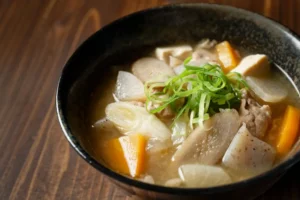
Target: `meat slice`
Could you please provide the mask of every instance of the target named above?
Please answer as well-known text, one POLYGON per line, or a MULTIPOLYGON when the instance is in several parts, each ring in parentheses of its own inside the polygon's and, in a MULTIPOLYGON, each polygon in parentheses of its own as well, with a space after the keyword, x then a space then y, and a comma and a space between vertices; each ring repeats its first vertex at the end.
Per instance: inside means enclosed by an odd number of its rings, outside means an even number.
MULTIPOLYGON (((216 54, 206 49, 199 48, 195 50, 196 51, 192 53, 192 58, 188 64, 189 65, 200 67, 206 64, 215 64, 219 65, 216 54)), ((179 74, 183 72, 185 68, 184 65, 180 65, 173 68, 176 74, 179 74)))
POLYGON ((271 122, 271 110, 270 106, 266 105, 261 106, 254 100, 250 98, 247 97, 241 100, 241 104, 239 112, 241 117, 241 122, 245 123, 247 128, 250 132, 253 135, 259 138, 263 138, 268 128, 268 127, 271 122))
POLYGON ((205 164, 215 164, 221 159, 229 145, 234 136, 237 132, 240 126, 239 116, 237 111, 233 109, 229 110, 224 110, 216 114, 211 118, 205 122, 203 127, 199 127, 194 130, 187 138, 182 144, 182 145, 175 153, 172 158, 173 164, 178 164, 183 162, 186 163, 190 161, 195 161, 195 158, 198 163, 205 164))
POLYGON ((204 39, 202 40, 195 46, 195 50, 200 49, 210 49, 214 48, 217 43, 217 42, 216 40, 204 39))
POLYGON ((242 173, 253 174, 258 174, 263 172, 271 168, 273 164, 275 158, 276 152, 274 148, 268 144, 253 136, 247 129, 244 123, 232 141, 223 158, 222 163, 227 167, 234 170, 242 173))

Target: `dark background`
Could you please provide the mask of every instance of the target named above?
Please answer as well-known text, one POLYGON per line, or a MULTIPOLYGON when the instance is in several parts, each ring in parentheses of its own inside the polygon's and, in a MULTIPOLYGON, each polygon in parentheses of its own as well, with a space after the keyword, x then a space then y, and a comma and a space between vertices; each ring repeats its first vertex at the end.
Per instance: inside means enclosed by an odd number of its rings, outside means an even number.
MULTIPOLYGON (((28 0, 0 0, 0 153, 0 199, 97 199, 134 199, 136 198, 117 188, 93 168, 83 161, 68 144, 61 131, 55 112, 55 91, 59 75, 65 62, 79 44, 104 25, 116 19, 133 12, 147 8, 170 3, 187 2, 206 2, 226 4, 256 12, 276 20, 300 34, 300 0, 226 0, 204 1, 148 0, 28 0)), ((265 194, 258 200, 300 199, 300 163, 291 169, 278 183, 265 194)))

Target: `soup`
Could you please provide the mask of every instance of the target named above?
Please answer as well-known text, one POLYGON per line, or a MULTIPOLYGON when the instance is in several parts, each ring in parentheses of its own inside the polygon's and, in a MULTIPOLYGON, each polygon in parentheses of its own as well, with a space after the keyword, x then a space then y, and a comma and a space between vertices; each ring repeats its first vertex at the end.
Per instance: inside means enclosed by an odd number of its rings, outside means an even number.
POLYGON ((213 40, 204 39, 195 45, 181 45, 165 47, 157 47, 151 55, 137 60, 129 65, 110 67, 106 80, 100 81, 98 89, 93 92, 89 112, 89 119, 90 127, 85 137, 94 157, 109 168, 123 175, 149 183, 172 187, 210 187, 227 184, 243 180, 265 172, 285 158, 298 138, 298 130, 300 117, 299 104, 299 95, 292 84, 276 64, 271 64, 266 55, 241 53, 227 41, 218 43, 213 40))

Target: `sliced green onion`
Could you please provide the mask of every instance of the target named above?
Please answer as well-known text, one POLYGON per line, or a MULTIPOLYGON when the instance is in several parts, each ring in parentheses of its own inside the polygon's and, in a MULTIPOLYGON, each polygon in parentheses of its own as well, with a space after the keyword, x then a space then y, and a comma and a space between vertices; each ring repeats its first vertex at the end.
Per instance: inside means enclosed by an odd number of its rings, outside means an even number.
POLYGON ((205 64, 201 66, 193 66, 189 64, 191 56, 184 61, 185 70, 180 74, 170 78, 165 82, 146 82, 144 86, 145 92, 147 98, 146 103, 146 107, 150 113, 154 114, 160 112, 168 106, 170 106, 172 110, 176 112, 176 120, 182 115, 190 118, 190 127, 193 128, 193 124, 198 123, 198 125, 202 125, 204 121, 221 109, 231 108, 240 103, 241 95, 241 89, 248 88, 247 83, 239 73, 231 72, 225 75, 224 73, 219 65, 205 64), (179 101, 184 102, 180 104, 176 103, 179 101), (156 107, 152 105, 159 105, 156 107))

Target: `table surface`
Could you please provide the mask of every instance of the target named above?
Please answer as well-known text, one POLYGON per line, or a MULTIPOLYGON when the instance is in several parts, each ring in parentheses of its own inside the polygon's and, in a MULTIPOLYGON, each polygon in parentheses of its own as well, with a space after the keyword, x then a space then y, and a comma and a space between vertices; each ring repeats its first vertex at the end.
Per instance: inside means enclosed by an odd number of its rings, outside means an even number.
MULTIPOLYGON (((100 28, 114 20, 130 13, 159 5, 182 2, 198 2, 200 1, 152 0, 34 0, 29 1, 19 0, 0 0, 0 153, 0 199, 121 199, 131 199, 135 197, 111 184, 109 180, 101 175, 76 154, 63 135, 56 116, 55 105, 55 91, 61 70, 66 61, 79 44, 100 28)), ((300 22, 296 23, 300 16, 300 0, 289 0, 285 1, 275 0, 212 0, 200 2, 220 3, 242 8, 256 12, 274 19, 300 34, 300 22)), ((291 169, 281 180, 262 196, 258 199, 262 200, 275 199, 300 199, 300 163, 291 169)))

